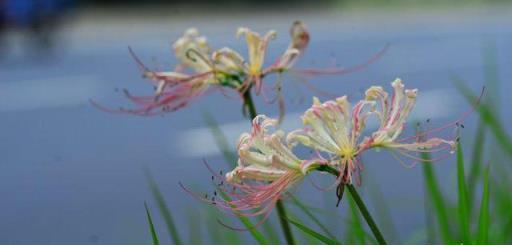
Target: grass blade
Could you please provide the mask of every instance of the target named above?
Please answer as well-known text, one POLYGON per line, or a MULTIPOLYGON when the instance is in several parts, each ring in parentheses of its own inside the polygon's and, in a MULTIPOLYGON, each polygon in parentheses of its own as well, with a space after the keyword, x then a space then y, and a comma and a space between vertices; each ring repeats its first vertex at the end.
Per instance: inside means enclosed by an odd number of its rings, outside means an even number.
POLYGON ((146 203, 144 203, 144 205, 150 230, 153 242, 153 245, 159 245, 159 242, 158 237, 156 233, 156 231, 154 227, 150 212, 148 208, 146 203))
MULTIPOLYGON (((319 243, 316 238, 306 233, 302 232, 300 232, 299 236, 301 237, 297 240, 301 243, 299 244, 317 244, 319 243)), ((297 222, 300 222, 300 219, 292 213, 289 212, 287 213, 288 217, 286 218, 293 220, 297 222)), ((331 238, 331 239, 336 240, 335 238, 331 238)), ((304 226, 304 223, 300 223, 303 224, 304 226)), ((279 244, 279 243, 280 242, 276 243, 279 244)))
POLYGON ((469 212, 470 214, 472 209, 475 192, 477 181, 480 174, 483 154, 484 150, 482 149, 485 144, 485 140, 486 132, 484 123, 480 119, 477 129, 476 135, 474 139, 471 158, 470 169, 467 181, 468 185, 468 192, 469 212))
POLYGON ((488 244, 488 239, 489 225, 490 227, 489 220, 489 170, 489 166, 488 166, 484 174, 484 184, 481 204, 480 209, 480 214, 478 226, 477 240, 476 244, 479 245, 483 245, 488 244))
POLYGON ((335 245, 340 245, 342 244, 338 241, 334 240, 315 231, 305 226, 298 222, 294 221, 290 219, 286 219, 289 220, 287 221, 294 225, 298 228, 303 232, 311 236, 324 243, 324 244, 335 245))
POLYGON ((469 219, 470 221, 469 212, 469 206, 467 194, 468 193, 465 178, 464 163, 464 159, 462 147, 460 143, 457 149, 457 170, 458 192, 458 206, 460 227, 462 238, 461 242, 465 244, 470 244, 470 228, 469 219))
POLYGON ((426 161, 422 164, 423 168, 423 173, 426 185, 427 192, 437 217, 438 225, 439 223, 440 234, 444 244, 453 244, 450 231, 449 226, 447 206, 445 202, 439 187, 437 178, 434 170, 432 165, 427 161, 430 160, 430 154, 426 153, 422 153, 420 157, 426 161))
POLYGON ((145 175, 149 185, 152 194, 157 204, 160 213, 165 221, 168 232, 171 237, 173 244, 179 245, 183 244, 173 220, 173 218, 166 202, 156 182, 148 169, 145 169, 145 175))
POLYGON ((268 240, 269 240, 270 244, 279 244, 279 238, 274 227, 272 225, 269 219, 263 224, 262 225, 262 229, 268 240))
POLYGON ((331 233, 327 227, 321 223, 319 219, 314 216, 312 212, 293 195, 290 194, 291 199, 296 206, 299 207, 300 210, 306 214, 306 216, 312 220, 325 234, 332 239, 335 239, 335 236, 332 234, 331 233))
POLYGON ((351 215, 352 225, 348 226, 348 230, 349 242, 351 244, 359 244, 363 245, 365 244, 365 240, 364 229, 362 225, 357 207, 352 195, 348 195, 347 199, 349 204, 349 207, 351 215))
MULTIPOLYGON (((428 243, 435 241, 437 241, 437 233, 435 228, 436 220, 434 215, 433 214, 432 202, 429 197, 430 195, 426 185, 424 185, 424 194, 423 192, 424 200, 425 224, 426 226, 425 233, 426 233, 425 242, 428 243)), ((414 244, 412 243, 405 243, 408 244, 414 244)))
MULTIPOLYGON (((489 180, 490 182, 489 184, 493 186, 492 191, 488 194, 493 197, 491 198, 495 206, 495 213, 501 214, 499 216, 505 219, 496 221, 502 223, 498 225, 501 229, 498 236, 503 238, 506 242, 500 244, 512 244, 512 233, 510 232, 512 229, 512 211, 510 208, 512 205, 512 198, 508 187, 512 186, 510 182, 507 178, 502 178, 500 175, 489 180)), ((502 166, 499 165, 494 165, 495 168, 499 168, 502 166)), ((504 171, 499 169, 496 169, 498 173, 504 171)), ((506 171, 504 175, 509 175, 506 171)))

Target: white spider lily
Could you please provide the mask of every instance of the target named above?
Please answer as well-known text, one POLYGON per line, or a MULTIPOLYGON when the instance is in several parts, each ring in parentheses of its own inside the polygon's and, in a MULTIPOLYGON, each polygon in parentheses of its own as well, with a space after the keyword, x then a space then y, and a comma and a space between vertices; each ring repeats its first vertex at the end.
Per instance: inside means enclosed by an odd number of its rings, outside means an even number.
POLYGON ((237 189, 237 193, 231 193, 232 201, 225 202, 224 206, 242 215, 251 216, 270 212, 281 196, 291 187, 298 182, 303 179, 306 174, 323 164, 327 164, 326 160, 321 158, 315 158, 308 160, 300 160, 283 142, 284 132, 279 130, 269 134, 269 128, 277 125, 277 120, 271 119, 261 115, 253 119, 253 125, 252 132, 243 134, 240 138, 238 146, 239 159, 237 168, 226 174, 226 181, 237 189))
POLYGON ((285 134, 282 130, 278 130, 270 134, 268 128, 277 126, 277 120, 269 118, 260 114, 253 121, 253 125, 252 132, 242 134, 239 140, 238 149, 239 158, 238 165, 234 170, 226 174, 227 180, 238 182, 244 179, 263 181, 273 181, 283 176, 288 172, 294 172, 298 175, 305 175, 311 170, 319 166, 323 160, 318 159, 306 161, 300 159, 282 142, 285 134))
POLYGON ((297 130, 288 134, 287 141, 293 146, 298 143, 333 156, 329 162, 335 166, 340 172, 340 181, 352 184, 354 172, 359 172, 362 168, 357 157, 361 152, 371 148, 379 147, 392 150, 410 157, 403 151, 412 151, 419 152, 440 150, 435 148, 445 144, 452 151, 456 145, 455 141, 433 138, 420 142, 405 143, 398 139, 405 125, 407 118, 415 103, 417 90, 405 90, 401 80, 397 79, 392 83, 394 94, 390 105, 388 101, 388 94, 380 87, 371 87, 366 92, 366 99, 358 102, 351 110, 346 95, 335 100, 322 103, 316 98, 314 98, 313 106, 305 112, 302 118, 304 123, 308 128, 297 130), (377 115, 381 124, 378 130, 363 140, 359 140, 365 128, 367 118, 372 115, 377 115))
POLYGON ((194 75, 189 75, 182 72, 177 69, 179 71, 171 71, 159 72, 146 70, 144 76, 154 81, 155 81, 155 94, 157 99, 165 92, 167 87, 179 86, 183 83, 188 83, 186 87, 194 89, 193 91, 187 91, 187 94, 194 95, 201 94, 207 89, 209 84, 216 84, 217 80, 213 71, 213 63, 209 58, 211 50, 204 36, 200 36, 198 30, 194 28, 189 28, 184 32, 183 36, 174 42, 173 47, 176 56, 180 61, 182 65, 191 69, 198 73, 194 75))
POLYGON ((213 58, 216 66, 220 70, 228 73, 243 74, 247 77, 241 89, 247 88, 253 83, 259 93, 261 86, 261 80, 266 74, 274 72, 282 72, 291 68, 295 63, 300 55, 308 45, 309 41, 309 34, 304 24, 299 21, 295 21, 291 27, 290 32, 292 39, 290 44, 281 57, 275 61, 272 65, 265 69, 263 67, 265 56, 269 42, 275 38, 277 34, 272 30, 267 32, 263 37, 258 33, 253 31, 248 28, 244 27, 239 28, 237 32, 237 37, 245 36, 248 50, 248 62, 237 52, 229 48, 223 48, 213 53, 213 58))

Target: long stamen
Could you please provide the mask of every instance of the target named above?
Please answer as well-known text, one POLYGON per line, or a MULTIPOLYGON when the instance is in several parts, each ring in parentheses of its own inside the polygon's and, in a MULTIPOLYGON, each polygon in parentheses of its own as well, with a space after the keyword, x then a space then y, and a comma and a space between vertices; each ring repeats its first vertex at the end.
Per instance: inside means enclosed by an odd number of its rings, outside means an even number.
POLYGON ((448 128, 456 125, 461 123, 475 111, 478 107, 485 93, 485 86, 483 86, 481 92, 479 96, 473 105, 469 110, 465 112, 457 119, 443 126, 427 130, 411 136, 401 139, 397 140, 397 142, 402 142, 411 140, 428 135, 429 134, 442 131, 448 128))
POLYGON ((386 44, 380 51, 368 60, 365 62, 351 67, 345 68, 341 68, 319 69, 294 69, 293 72, 298 73, 304 75, 314 76, 317 75, 341 75, 345 74, 359 71, 364 69, 379 59, 385 54, 388 49, 390 45, 391 44, 386 44))

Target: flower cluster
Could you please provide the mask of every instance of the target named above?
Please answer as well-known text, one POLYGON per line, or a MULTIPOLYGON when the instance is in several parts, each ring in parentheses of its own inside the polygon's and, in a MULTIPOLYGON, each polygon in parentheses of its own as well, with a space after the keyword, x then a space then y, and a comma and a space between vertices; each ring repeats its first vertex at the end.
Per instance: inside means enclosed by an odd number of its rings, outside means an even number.
MULTIPOLYGON (((245 38, 248 52, 247 58, 229 47, 225 47, 215 50, 211 48, 204 36, 200 35, 198 30, 190 27, 172 46, 179 63, 173 71, 157 71, 149 69, 134 53, 130 48, 129 51, 143 72, 143 77, 149 79, 155 89, 154 94, 145 96, 132 95, 127 89, 123 90, 124 94, 136 107, 128 109, 123 107, 117 110, 110 109, 91 101, 93 105, 102 110, 115 113, 126 113, 143 116, 159 115, 181 109, 197 98, 212 90, 219 90, 224 94, 226 89, 237 91, 245 101, 244 95, 254 88, 257 95, 264 91, 275 90, 275 97, 270 99, 263 93, 266 102, 273 103, 277 101, 279 105, 280 119, 284 116, 284 101, 281 91, 281 79, 279 78, 273 86, 264 88, 263 79, 270 74, 279 74, 290 72, 297 61, 305 51, 310 41, 310 35, 305 25, 299 21, 295 21, 290 28, 291 39, 289 45, 276 60, 265 67, 265 58, 269 42, 277 37, 277 33, 271 29, 264 36, 245 27, 238 28, 236 34, 238 38, 245 38)), ((314 68, 302 69, 293 69, 295 74, 305 77, 320 75, 340 75, 361 70, 381 57, 387 49, 387 44, 380 52, 364 63, 348 68, 335 68, 318 69, 314 68)), ((318 91, 314 87, 310 86, 306 80, 300 80, 307 85, 309 90, 318 91)))
POLYGON ((282 130, 270 131, 271 127, 276 125, 276 120, 261 115, 255 118, 252 125, 252 132, 241 135, 237 148, 239 157, 237 167, 225 175, 225 181, 234 186, 233 190, 227 192, 230 196, 230 200, 217 200, 216 205, 232 210, 237 214, 251 216, 264 214, 268 215, 277 201, 292 187, 312 171, 319 170, 322 166, 337 170, 338 174, 336 183, 347 184, 357 183, 359 178, 354 175, 363 169, 358 157, 368 149, 381 148, 416 159, 411 153, 444 151, 452 153, 458 144, 456 139, 447 140, 435 137, 427 139, 426 133, 407 138, 399 138, 406 124, 407 119, 416 102, 417 90, 406 90, 400 78, 391 83, 394 92, 390 99, 388 94, 382 87, 376 86, 370 87, 366 92, 366 96, 352 107, 345 96, 322 103, 315 97, 313 104, 302 116, 304 127, 286 134, 282 130), (301 160, 292 150, 298 143, 318 153, 301 160), (376 131, 363 137, 366 123, 370 116, 376 116, 381 124, 376 131))
MULTIPOLYGON (((302 22, 296 20, 290 29, 291 41, 289 45, 282 55, 268 67, 263 67, 268 44, 278 34, 274 31, 269 31, 263 36, 256 32, 244 27, 238 29, 236 36, 240 38, 245 37, 248 50, 248 60, 232 49, 226 47, 213 51, 209 45, 205 37, 200 35, 197 29, 193 28, 186 30, 183 36, 173 43, 173 50, 180 64, 174 71, 153 71, 148 68, 129 50, 143 71, 144 77, 149 79, 155 85, 155 94, 150 96, 135 96, 125 91, 125 95, 138 107, 134 109, 121 109, 121 112, 126 112, 138 115, 155 115, 179 109, 190 103, 194 99, 204 94, 211 87, 219 89, 230 88, 242 94, 254 86, 258 94, 262 88, 262 80, 267 74, 285 72, 293 66, 308 45, 310 37, 308 31, 302 22)), ((106 110, 111 111, 105 108, 99 107, 106 110)))

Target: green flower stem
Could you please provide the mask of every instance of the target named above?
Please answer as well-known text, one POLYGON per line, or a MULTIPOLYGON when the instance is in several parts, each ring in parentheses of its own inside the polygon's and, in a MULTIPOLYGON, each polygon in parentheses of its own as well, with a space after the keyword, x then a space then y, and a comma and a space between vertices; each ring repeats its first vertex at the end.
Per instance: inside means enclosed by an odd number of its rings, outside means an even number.
POLYGON ((287 244, 291 245, 295 244, 292 232, 290 226, 288 222, 288 218, 286 214, 286 210, 281 200, 278 200, 276 204, 276 208, 278 213, 280 223, 284 233, 287 244))
POLYGON ((356 190, 353 185, 349 184, 347 186, 361 213, 365 219, 371 230, 376 239, 380 245, 384 245, 387 244, 382 234, 378 228, 375 222, 370 214, 363 201, 356 190))
POLYGON ((250 90, 250 88, 249 87, 243 95, 244 103, 249 113, 249 114, 251 121, 252 123, 252 121, 257 115, 256 109, 254 104, 250 90))
MULTIPOLYGON (((293 245, 295 244, 292 232, 290 226, 288 222, 288 218, 286 215, 286 209, 280 199, 276 203, 276 207, 280 222, 285 238, 288 245, 293 245)), ((244 104, 245 105, 249 113, 251 120, 255 118, 257 115, 256 109, 254 104, 250 90, 250 88, 249 88, 243 93, 244 104)))
MULTIPOLYGON (((357 205, 361 213, 371 230, 379 245, 383 245, 387 244, 383 236, 372 217, 363 201, 355 188, 352 184, 345 184, 357 205)), ((317 170, 327 172, 336 176, 339 176, 339 171, 327 165, 323 165, 319 167, 318 166, 317 170)))

